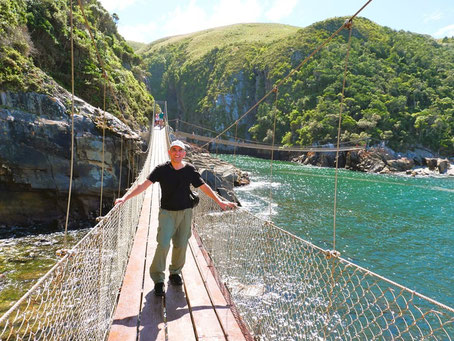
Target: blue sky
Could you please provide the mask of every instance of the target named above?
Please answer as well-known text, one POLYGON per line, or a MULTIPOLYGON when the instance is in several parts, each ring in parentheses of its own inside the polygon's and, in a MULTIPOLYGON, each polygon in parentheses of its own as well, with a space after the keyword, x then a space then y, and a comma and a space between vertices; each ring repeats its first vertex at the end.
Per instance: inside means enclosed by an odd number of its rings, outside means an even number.
MULTIPOLYGON (((117 13, 120 19, 118 26, 119 32, 128 40, 138 41, 147 43, 165 37, 194 32, 209 28, 239 23, 278 23, 304 27, 318 21, 337 16, 351 16, 368 1, 366 0, 190 0, 99 0, 110 13, 117 13)), ((359 14, 379 24, 398 30, 403 30, 430 35, 436 38, 449 37, 454 36, 454 0, 374 0, 359 14)))

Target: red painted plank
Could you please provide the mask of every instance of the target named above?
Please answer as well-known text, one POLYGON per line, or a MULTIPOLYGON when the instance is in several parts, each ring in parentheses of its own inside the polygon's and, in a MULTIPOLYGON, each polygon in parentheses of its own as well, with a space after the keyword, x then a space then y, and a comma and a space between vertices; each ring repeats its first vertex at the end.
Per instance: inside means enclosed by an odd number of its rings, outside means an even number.
POLYGON ((137 325, 140 308, 144 263, 144 258, 146 246, 146 239, 148 231, 148 220, 151 201, 151 190, 148 189, 145 195, 138 227, 123 283, 118 304, 114 316, 108 340, 117 341, 136 340, 137 332, 137 325))
POLYGON ((187 341, 196 340, 194 330, 185 294, 182 286, 176 286, 168 285, 166 296, 166 300, 168 331, 169 340, 183 340, 187 341))
POLYGON ((189 254, 187 259, 183 272, 188 298, 191 308, 195 326, 197 331, 197 335, 200 340, 208 339, 225 340, 223 331, 214 311, 209 297, 204 285, 204 282, 200 274, 192 254, 189 254))
POLYGON ((190 242, 191 254, 195 259, 199 267, 202 278, 205 282, 216 310, 220 321, 227 336, 228 340, 246 340, 240 328, 215 279, 194 237, 191 237, 190 242))
POLYGON ((149 274, 149 270, 156 247, 156 238, 158 222, 159 204, 159 184, 153 184, 153 191, 151 213, 150 222, 149 220, 150 228, 148 238, 148 244, 145 267, 144 290, 143 289, 144 297, 142 311, 139 329, 139 339, 144 341, 153 340, 165 340, 165 335, 162 298, 160 297, 156 297, 153 290, 154 286, 149 274))

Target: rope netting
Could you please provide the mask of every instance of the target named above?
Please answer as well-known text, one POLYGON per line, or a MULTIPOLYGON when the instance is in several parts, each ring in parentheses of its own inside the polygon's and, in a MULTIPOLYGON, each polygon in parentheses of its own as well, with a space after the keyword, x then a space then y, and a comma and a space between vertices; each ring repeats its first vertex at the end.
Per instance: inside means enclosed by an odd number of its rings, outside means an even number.
POLYGON ((196 229, 222 282, 230 294, 230 298, 250 331, 260 340, 452 340, 454 336, 454 309, 444 305, 367 270, 312 244, 281 229, 270 222, 262 220, 242 209, 222 212, 210 199, 203 195, 194 215, 196 229))
MULTIPOLYGON (((58 263, 31 288, 23 297, 0 318, 0 340, 103 340, 110 327, 112 317, 132 246, 144 197, 143 193, 122 204, 116 206, 78 243, 60 259, 58 263)), ((142 182, 151 171, 151 148, 149 147, 147 157, 141 172, 132 187, 138 182, 142 182)))

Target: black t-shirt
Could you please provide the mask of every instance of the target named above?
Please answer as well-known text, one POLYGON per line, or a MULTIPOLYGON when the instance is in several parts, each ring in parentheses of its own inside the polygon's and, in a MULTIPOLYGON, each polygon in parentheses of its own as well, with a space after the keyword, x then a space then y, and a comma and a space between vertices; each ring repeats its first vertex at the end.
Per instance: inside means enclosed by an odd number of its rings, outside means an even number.
POLYGON ((162 191, 161 204, 161 208, 174 211, 187 209, 192 207, 189 196, 190 192, 190 183, 196 188, 199 187, 205 183, 202 179, 200 174, 193 165, 186 163, 184 167, 178 170, 174 169, 170 161, 157 166, 155 168, 148 177, 148 180, 154 183, 159 181, 162 191))

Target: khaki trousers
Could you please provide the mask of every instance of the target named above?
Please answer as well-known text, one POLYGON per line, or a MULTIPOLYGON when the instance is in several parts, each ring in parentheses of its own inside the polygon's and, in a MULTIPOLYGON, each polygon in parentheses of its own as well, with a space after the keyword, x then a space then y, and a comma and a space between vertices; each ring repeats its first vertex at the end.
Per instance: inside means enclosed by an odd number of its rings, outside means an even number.
POLYGON ((152 263, 150 267, 150 275, 154 283, 164 282, 165 278, 165 274, 166 260, 170 246, 170 241, 172 240, 173 247, 172 252, 171 263, 169 267, 170 274, 180 274, 185 262, 186 251, 189 239, 191 235, 192 212, 192 208, 178 211, 171 211, 163 209, 160 209, 159 216, 159 223, 157 237, 157 243, 158 243, 152 263))

